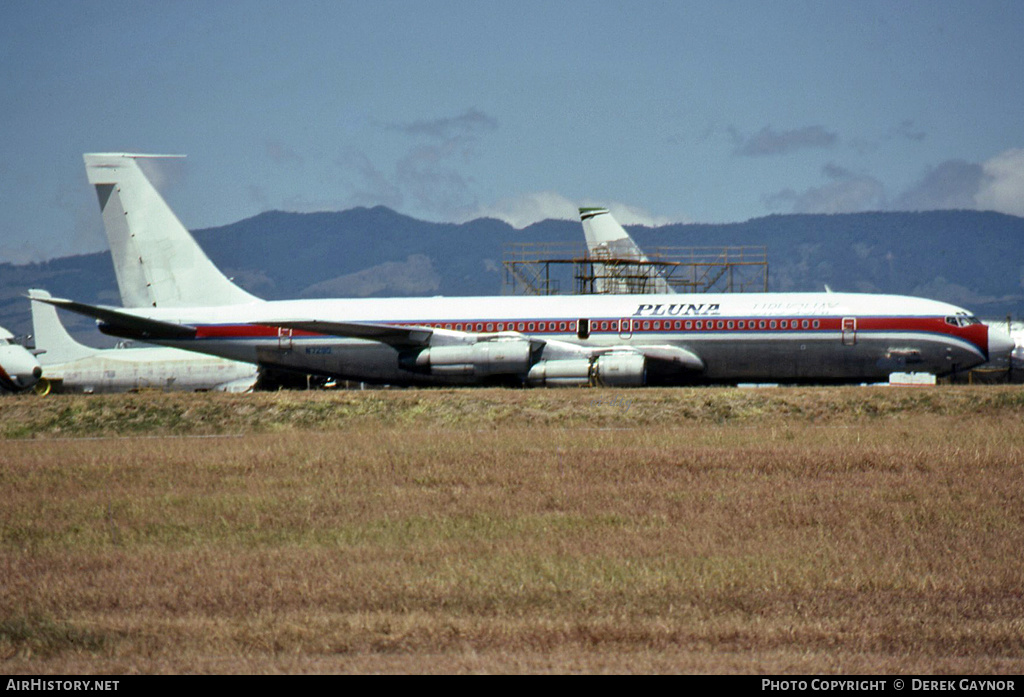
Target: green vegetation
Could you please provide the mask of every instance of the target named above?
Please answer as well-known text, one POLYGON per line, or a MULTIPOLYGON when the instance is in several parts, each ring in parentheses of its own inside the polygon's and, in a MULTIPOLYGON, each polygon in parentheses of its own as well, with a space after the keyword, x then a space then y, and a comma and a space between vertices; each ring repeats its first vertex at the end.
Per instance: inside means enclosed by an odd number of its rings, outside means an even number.
POLYGON ((41 399, 29 394, 0 400, 0 439, 269 433, 299 429, 326 430, 371 427, 499 428, 507 425, 575 428, 598 427, 631 428, 690 423, 719 424, 808 421, 820 424, 862 419, 897 419, 925 414, 967 418, 996 414, 1024 414, 1024 392, 1019 387, 936 388, 732 389, 725 388, 649 389, 630 391, 579 389, 551 390, 452 389, 258 393, 249 395, 144 392, 135 394, 82 396, 52 395, 41 399))

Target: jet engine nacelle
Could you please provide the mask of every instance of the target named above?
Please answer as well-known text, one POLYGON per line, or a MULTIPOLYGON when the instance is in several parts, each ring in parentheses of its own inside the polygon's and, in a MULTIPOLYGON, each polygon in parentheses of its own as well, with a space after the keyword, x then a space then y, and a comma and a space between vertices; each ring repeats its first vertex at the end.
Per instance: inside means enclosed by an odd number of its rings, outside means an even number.
POLYGON ((543 360, 532 366, 527 377, 527 383, 532 386, 549 386, 547 387, 597 385, 611 387, 630 387, 643 386, 646 381, 646 358, 642 354, 630 352, 605 354, 592 359, 543 360))
POLYGON ((528 340, 498 340, 478 342, 470 345, 446 346, 432 346, 418 353, 415 358, 413 369, 428 372, 438 375, 461 375, 481 377, 493 375, 521 375, 527 373, 531 362, 531 346, 528 340))
POLYGON ((646 379, 646 359, 643 354, 635 353, 611 353, 599 356, 594 363, 593 380, 595 384, 610 387, 631 387, 644 386, 646 379))
POLYGON ((527 377, 527 385, 534 386, 562 387, 567 386, 588 386, 591 382, 591 360, 586 358, 580 359, 548 360, 540 361, 531 367, 527 377))

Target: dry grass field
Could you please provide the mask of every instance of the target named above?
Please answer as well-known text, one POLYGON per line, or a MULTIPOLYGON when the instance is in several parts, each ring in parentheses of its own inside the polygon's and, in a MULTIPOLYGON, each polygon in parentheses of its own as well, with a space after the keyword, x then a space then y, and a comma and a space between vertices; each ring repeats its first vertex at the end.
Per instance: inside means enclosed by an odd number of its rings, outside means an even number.
POLYGON ((13 397, 0 400, 0 663, 5 673, 608 672, 739 673, 1024 673, 1024 390, 1013 387, 941 387, 908 389, 440 390, 315 393, 13 397))

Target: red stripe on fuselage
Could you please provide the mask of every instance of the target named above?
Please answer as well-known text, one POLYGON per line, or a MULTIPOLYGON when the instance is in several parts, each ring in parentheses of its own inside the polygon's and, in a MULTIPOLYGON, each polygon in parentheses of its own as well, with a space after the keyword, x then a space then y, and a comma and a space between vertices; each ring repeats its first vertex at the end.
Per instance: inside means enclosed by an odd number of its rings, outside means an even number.
MULTIPOLYGON (((706 333, 734 333, 740 336, 751 333, 773 333, 781 336, 794 332, 843 332, 843 317, 722 317, 689 319, 611 318, 590 319, 589 335, 617 335, 624 330, 633 334, 677 332, 683 338, 697 338, 706 333), (620 322, 630 321, 632 326, 620 329, 620 322)), ((969 342, 987 354, 988 346, 988 329, 983 323, 961 326, 948 324, 945 317, 863 317, 856 317, 856 333, 887 332, 903 332, 942 334, 969 342)), ((491 333, 499 331, 513 331, 542 335, 575 334, 577 318, 569 318, 519 320, 447 320, 379 322, 391 326, 436 328, 477 333, 491 333)), ((277 327, 255 324, 232 324, 228 325, 197 325, 196 339, 276 339, 282 336, 297 338, 324 338, 331 336, 302 330, 284 330, 277 327)))

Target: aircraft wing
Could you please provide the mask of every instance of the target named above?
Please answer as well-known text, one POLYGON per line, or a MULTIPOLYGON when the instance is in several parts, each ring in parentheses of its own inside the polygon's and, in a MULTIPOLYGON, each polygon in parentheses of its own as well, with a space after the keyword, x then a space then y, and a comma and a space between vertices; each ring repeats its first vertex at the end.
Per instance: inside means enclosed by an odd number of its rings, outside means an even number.
POLYGON ((341 337, 372 340, 398 347, 428 346, 433 332, 432 328, 420 327, 404 327, 373 323, 312 320, 262 321, 259 324, 341 337))
MULTIPOLYGON (((261 324, 347 338, 357 338, 377 341, 398 347, 429 347, 433 329, 425 327, 398 327, 384 324, 353 322, 337 322, 317 320, 289 320, 287 321, 260 321, 261 324)), ((699 372, 706 368, 702 359, 691 351, 676 346, 666 345, 652 345, 650 346, 630 346, 629 349, 642 354, 649 360, 668 368, 699 372)), ((622 346, 595 350, 592 355, 621 350, 622 346)), ((550 340, 523 336, 530 340, 550 344, 550 340)))
POLYGON ((75 312, 99 320, 101 331, 116 336, 144 340, 159 340, 192 339, 196 334, 196 328, 192 326, 144 318, 112 308, 96 306, 60 298, 41 297, 30 294, 31 299, 75 312))
POLYGON ((704 361, 695 353, 677 346, 665 345, 655 345, 651 346, 633 346, 632 348, 639 352, 644 354, 646 358, 653 361, 692 371, 702 371, 706 368, 704 361))
MULTIPOLYGON (((111 308, 90 305, 66 299, 42 297, 30 293, 31 299, 98 319, 101 324, 101 330, 112 335, 143 340, 169 340, 194 338, 197 332, 196 327, 146 318, 111 308)), ((263 320, 252 323, 349 338, 362 338, 398 346, 426 346, 434 330, 424 327, 398 327, 376 323, 336 322, 316 320, 302 320, 268 321, 263 320)))

